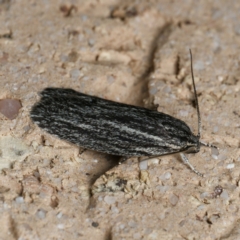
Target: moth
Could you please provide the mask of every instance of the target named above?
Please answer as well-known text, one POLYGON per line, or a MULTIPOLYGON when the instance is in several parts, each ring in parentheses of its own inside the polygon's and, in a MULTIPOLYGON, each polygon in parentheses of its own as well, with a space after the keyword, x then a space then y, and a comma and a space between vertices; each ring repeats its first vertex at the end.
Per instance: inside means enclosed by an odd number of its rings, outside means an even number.
POLYGON ((117 156, 121 156, 125 159, 136 156, 156 157, 176 153, 180 153, 184 163, 188 165, 194 172, 201 176, 203 175, 197 171, 188 160, 184 153, 195 153, 199 152, 201 146, 215 147, 210 144, 206 144, 200 141, 201 133, 201 121, 199 108, 193 72, 192 59, 192 55, 190 50, 192 80, 198 117, 198 134, 194 135, 186 123, 165 113, 103 99, 97 97, 84 94, 71 89, 57 88, 46 88, 41 93, 41 98, 39 102, 33 106, 30 115, 32 120, 41 128, 47 132, 69 142, 85 148, 117 156))

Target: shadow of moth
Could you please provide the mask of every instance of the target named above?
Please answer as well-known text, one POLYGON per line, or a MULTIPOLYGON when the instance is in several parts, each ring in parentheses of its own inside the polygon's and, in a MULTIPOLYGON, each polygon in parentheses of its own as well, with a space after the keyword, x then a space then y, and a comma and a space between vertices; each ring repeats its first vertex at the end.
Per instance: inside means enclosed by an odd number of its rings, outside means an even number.
POLYGON ((125 157, 124 159, 134 156, 149 156, 154 157, 176 153, 180 153, 183 161, 186 164, 198 175, 203 176, 191 164, 183 153, 197 153, 202 145, 210 147, 215 147, 209 144, 206 144, 200 141, 201 131, 201 121, 192 65, 192 55, 190 50, 191 64, 191 72, 197 110, 198 116, 198 134, 194 135, 186 123, 169 115, 140 107, 119 103, 84 94, 71 89, 55 88, 46 88, 41 93, 41 100, 33 106, 30 115, 32 120, 41 128, 53 135, 82 147, 93 150, 113 155, 125 157))

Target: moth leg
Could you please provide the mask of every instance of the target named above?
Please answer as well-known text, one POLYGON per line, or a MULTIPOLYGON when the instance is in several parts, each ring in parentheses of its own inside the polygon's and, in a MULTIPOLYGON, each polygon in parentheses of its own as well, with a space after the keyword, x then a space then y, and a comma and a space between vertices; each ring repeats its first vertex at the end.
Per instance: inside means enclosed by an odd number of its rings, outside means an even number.
POLYGON ((186 156, 187 155, 185 155, 182 153, 180 153, 180 155, 184 163, 185 164, 189 166, 193 172, 194 172, 198 175, 202 177, 203 177, 203 174, 202 174, 195 169, 192 164, 191 164, 186 156))

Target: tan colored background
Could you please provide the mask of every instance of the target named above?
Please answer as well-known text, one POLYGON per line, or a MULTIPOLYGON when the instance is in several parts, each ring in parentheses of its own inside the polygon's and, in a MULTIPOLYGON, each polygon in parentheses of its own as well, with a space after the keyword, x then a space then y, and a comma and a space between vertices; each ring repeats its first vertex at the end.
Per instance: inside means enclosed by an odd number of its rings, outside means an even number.
POLYGON ((190 239, 240 239, 240 189, 239 185, 240 161, 240 17, 240 2, 232 0, 204 1, 170 1, 166 0, 138 1, 119 1, 113 0, 91 1, 50 1, 24 0, 18 1, 2 0, 0 6, 0 99, 11 98, 19 99, 23 105, 16 119, 9 120, 0 114, 0 165, 2 169, 0 176, 0 239, 150 239, 190 239), (178 155, 161 157, 139 164, 136 158, 131 159, 118 167, 116 158, 88 150, 81 153, 77 147, 48 135, 30 121, 29 112, 33 104, 39 100, 38 92, 48 86, 73 88, 78 91, 121 102, 134 104, 151 108, 156 107, 161 111, 184 120, 196 133, 197 127, 197 114, 192 102, 193 96, 190 74, 189 47, 193 53, 195 74, 203 125, 202 140, 216 144, 219 148, 219 152, 203 147, 198 154, 189 155, 189 159, 197 169, 205 174, 205 178, 200 178, 182 163, 178 155))

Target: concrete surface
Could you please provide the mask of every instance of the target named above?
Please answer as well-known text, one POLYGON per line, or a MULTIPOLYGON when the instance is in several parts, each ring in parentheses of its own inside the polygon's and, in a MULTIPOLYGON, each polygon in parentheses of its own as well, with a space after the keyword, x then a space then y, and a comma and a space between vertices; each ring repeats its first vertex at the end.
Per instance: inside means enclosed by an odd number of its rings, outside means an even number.
POLYGON ((0 99, 10 98, 19 100, 22 106, 16 118, 11 120, 0 114, 0 165, 2 169, 0 175, 0 239, 95 239, 99 240, 138 239, 210 240, 215 239, 240 239, 239 183, 240 177, 240 42, 240 2, 232 0, 204 1, 170 1, 164 0, 140 1, 94 0, 87 1, 75 0, 70 1, 24 0, 18 1, 2 0, 0 6, 0 99), (34 103, 39 100, 38 92, 47 87, 67 87, 85 93, 120 102, 153 108, 181 119, 187 123, 196 134, 197 128, 197 117, 190 74, 189 48, 193 49, 194 71, 202 119, 202 141, 214 143, 219 147, 218 151, 203 147, 199 153, 187 155, 191 162, 199 171, 205 174, 204 179, 198 176, 182 163, 178 155, 162 156, 140 164, 137 158, 132 158, 118 167, 118 158, 89 150, 83 151, 75 146, 60 140, 46 133, 30 121, 29 112, 34 103))

